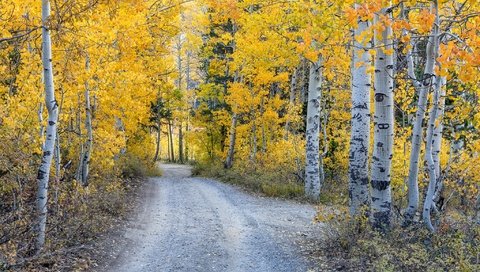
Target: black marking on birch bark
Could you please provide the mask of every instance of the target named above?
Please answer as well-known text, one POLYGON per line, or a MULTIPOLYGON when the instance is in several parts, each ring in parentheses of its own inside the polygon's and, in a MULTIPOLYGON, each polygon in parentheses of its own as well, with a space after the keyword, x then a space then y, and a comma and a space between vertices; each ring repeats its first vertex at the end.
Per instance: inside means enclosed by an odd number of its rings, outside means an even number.
POLYGON ((385 171, 385 168, 383 167, 379 167, 379 171, 382 173, 386 172, 385 171))
POLYGON ((359 141, 360 142, 365 140, 362 138, 355 137, 351 140, 355 141, 359 141))
POLYGON ((387 64, 386 69, 393 69, 394 68, 393 65, 388 65, 387 64))
POLYGON ((384 99, 386 96, 385 94, 381 93, 376 93, 375 96, 375 101, 380 102, 384 101, 384 99))
POLYGON ((377 145, 377 147, 382 148, 384 144, 382 143, 384 142, 378 142, 377 145))
POLYGON ((390 181, 386 180, 372 180, 371 183, 372 188, 376 189, 380 191, 386 190, 389 186, 390 185, 390 181))
POLYGON ((47 123, 51 126, 55 125, 55 122, 54 121, 50 121, 47 123))
POLYGON ((40 180, 44 179, 46 172, 40 169, 37 174, 37 179, 40 180))
POLYGON ((389 209, 391 208, 391 203, 389 202, 385 202, 379 206, 382 208, 389 209))
POLYGON ((368 107, 366 103, 362 103, 364 104, 359 104, 354 106, 353 108, 356 109, 368 109, 368 107))
POLYGON ((367 185, 369 183, 369 179, 367 178, 361 178, 360 180, 360 184, 363 185, 367 185))
POLYGON ((381 123, 383 124, 378 124, 378 128, 381 129, 387 129, 391 126, 387 123, 381 123))
POLYGON ((51 152, 49 151, 44 151, 43 154, 43 156, 50 156, 51 154, 51 152))
POLYGON ((379 158, 375 156, 372 156, 372 160, 377 161, 379 161, 379 158))

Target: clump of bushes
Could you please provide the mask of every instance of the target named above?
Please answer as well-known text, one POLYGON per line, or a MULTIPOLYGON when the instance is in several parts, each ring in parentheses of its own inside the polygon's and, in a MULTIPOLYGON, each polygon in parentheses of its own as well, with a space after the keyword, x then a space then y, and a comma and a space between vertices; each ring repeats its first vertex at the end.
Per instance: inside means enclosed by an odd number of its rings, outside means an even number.
POLYGON ((146 177, 153 176, 160 176, 162 175, 161 171, 153 161, 148 161, 130 153, 128 153, 121 156, 118 163, 118 167, 120 168, 122 178, 146 177))
POLYGON ((291 198, 302 199, 304 194, 303 183, 292 173, 286 174, 286 170, 269 172, 253 164, 243 164, 237 167, 235 166, 231 169, 224 169, 222 162, 218 161, 209 163, 205 162, 198 162, 194 164, 193 175, 199 175, 209 177, 217 178, 225 182, 241 186, 250 190, 261 193, 267 196, 274 197, 291 198), (290 175, 290 178, 285 178, 285 175, 290 175))
POLYGON ((328 206, 321 206, 317 220, 325 223, 321 252, 330 263, 331 267, 336 268, 341 261, 344 270, 353 271, 480 271, 480 225, 473 223, 468 217, 451 219, 449 215, 443 216, 436 233, 429 232, 423 225, 419 224, 404 228, 396 222, 389 231, 382 233, 371 228, 367 218, 358 218, 354 220, 349 217, 345 208, 328 206))

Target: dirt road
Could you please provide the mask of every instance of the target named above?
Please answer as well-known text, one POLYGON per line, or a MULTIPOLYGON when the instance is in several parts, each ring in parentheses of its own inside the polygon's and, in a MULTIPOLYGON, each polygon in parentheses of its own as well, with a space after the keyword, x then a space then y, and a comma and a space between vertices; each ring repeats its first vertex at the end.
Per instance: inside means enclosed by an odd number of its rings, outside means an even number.
POLYGON ((320 226, 312 223, 315 212, 313 206, 282 200, 278 200, 250 195, 235 187, 209 179, 190 177, 190 168, 182 165, 162 165, 164 177, 150 179, 145 194, 143 208, 138 211, 138 216, 125 234, 127 243, 118 256, 109 266, 108 271, 129 271, 203 271, 207 272, 224 271, 244 272, 249 271, 307 271, 315 266, 302 254, 301 241, 318 236, 320 226))

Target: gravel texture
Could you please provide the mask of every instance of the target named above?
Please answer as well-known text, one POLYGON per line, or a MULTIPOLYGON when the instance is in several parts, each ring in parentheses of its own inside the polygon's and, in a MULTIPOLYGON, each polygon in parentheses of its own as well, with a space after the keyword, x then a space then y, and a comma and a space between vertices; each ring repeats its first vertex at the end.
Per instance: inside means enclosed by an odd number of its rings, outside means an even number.
POLYGON ((116 257, 108 266, 107 271, 117 272, 126 271, 204 271, 208 272, 223 271, 305 271, 314 270, 315 264, 310 261, 303 247, 302 241, 315 239, 319 236, 321 225, 312 223, 316 211, 312 205, 251 195, 236 187, 208 179, 192 177, 189 166, 164 164, 160 166, 165 174, 160 178, 153 178, 148 181, 143 202, 140 209, 124 234, 127 241, 122 247, 116 257))

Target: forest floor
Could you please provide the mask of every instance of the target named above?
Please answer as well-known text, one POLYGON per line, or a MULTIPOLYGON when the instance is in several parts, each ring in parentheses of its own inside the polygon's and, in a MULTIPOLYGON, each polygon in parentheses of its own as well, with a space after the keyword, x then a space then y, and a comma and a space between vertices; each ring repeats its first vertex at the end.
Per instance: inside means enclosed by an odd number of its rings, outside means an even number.
POLYGON ((246 193, 242 189, 210 179, 191 177, 191 167, 183 165, 161 164, 164 175, 158 178, 150 178, 140 194, 141 202, 125 228, 116 234, 120 236, 112 249, 112 255, 95 270, 103 271, 219 271, 316 271, 320 267, 315 257, 315 251, 311 246, 319 243, 322 225, 312 222, 316 212, 314 206, 291 201, 263 197, 246 193))

